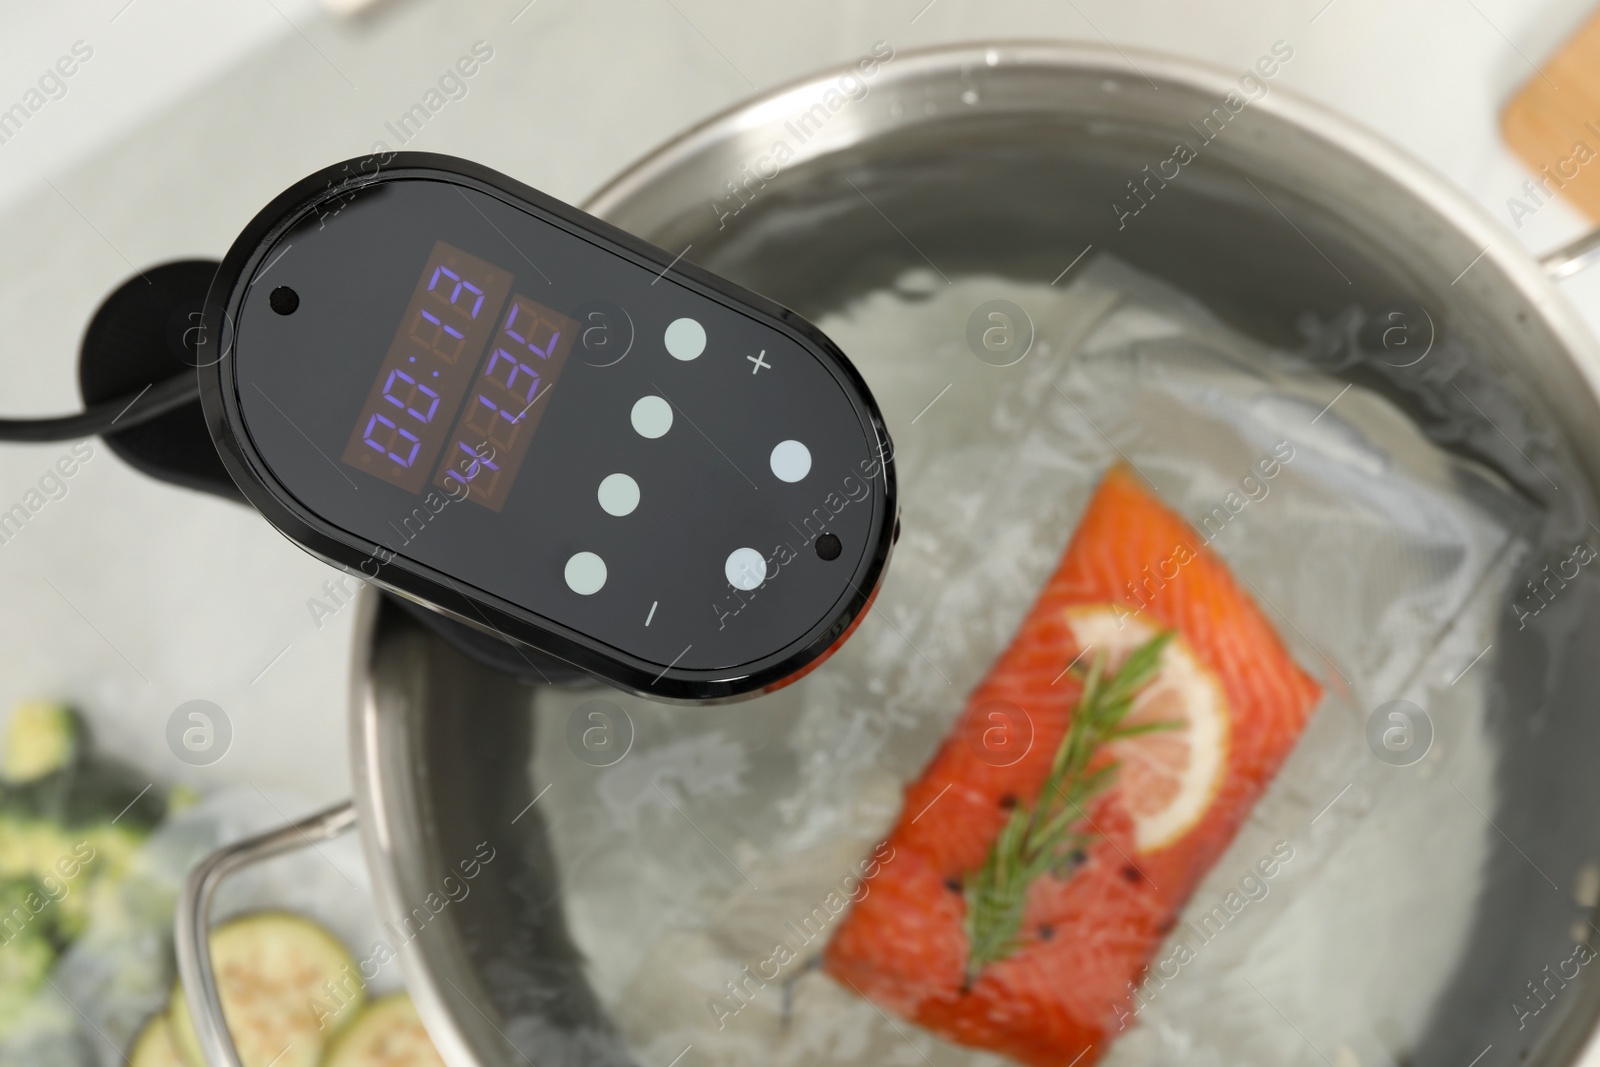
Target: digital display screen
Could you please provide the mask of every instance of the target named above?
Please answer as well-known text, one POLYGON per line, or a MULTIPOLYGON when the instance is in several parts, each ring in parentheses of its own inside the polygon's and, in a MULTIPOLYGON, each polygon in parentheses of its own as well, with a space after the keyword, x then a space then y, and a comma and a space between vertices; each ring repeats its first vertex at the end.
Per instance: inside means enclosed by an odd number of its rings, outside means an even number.
POLYGON ((342 456, 344 463, 415 493, 421 491, 439 459, 448 431, 477 369, 477 359, 489 337, 513 281, 511 274, 440 241, 436 243, 398 326, 342 456))
POLYGON ((448 489, 447 480, 454 479, 466 483, 469 499, 498 512, 505 503, 546 404, 545 399, 560 373, 578 330, 577 322, 521 295, 514 295, 467 397, 435 484, 448 489))
POLYGON ((545 406, 544 400, 564 364, 579 326, 575 321, 522 295, 513 295, 506 305, 514 275, 439 240, 430 254, 341 457, 345 463, 414 493, 420 493, 432 471, 434 484, 451 490, 450 479, 467 485, 467 499, 497 512, 504 506, 545 406))

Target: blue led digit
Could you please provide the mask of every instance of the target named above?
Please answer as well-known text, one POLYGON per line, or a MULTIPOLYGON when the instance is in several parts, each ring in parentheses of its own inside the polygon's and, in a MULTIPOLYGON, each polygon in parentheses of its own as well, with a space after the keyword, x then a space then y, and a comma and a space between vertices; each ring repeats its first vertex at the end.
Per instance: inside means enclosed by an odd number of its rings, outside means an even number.
POLYGON ((428 410, 426 414, 419 411, 414 407, 407 407, 408 412, 424 423, 430 423, 437 412, 440 400, 439 394, 428 387, 417 382, 416 391, 428 398, 428 410))
POLYGON ((470 316, 475 320, 482 306, 484 298, 483 291, 469 282, 459 281, 454 290, 451 297, 451 302, 453 306, 464 287, 476 297, 470 316))
POLYGON ((470 472, 465 476, 468 481, 477 476, 481 467, 497 472, 501 468, 491 460, 482 456, 463 441, 458 442, 458 448, 469 457, 470 472))
POLYGON ((447 324, 445 324, 437 317, 425 310, 421 310, 422 317, 431 324, 438 327, 453 338, 459 340, 464 339, 464 333, 447 324))
POLYGON ((512 306, 508 314, 507 320, 503 329, 504 333, 515 340, 520 344, 527 344, 526 338, 522 335, 517 333, 513 328, 519 308, 514 300, 512 306))
POLYGON ((526 403, 531 403, 536 393, 539 381, 539 375, 526 365, 519 362, 512 371, 506 383, 507 389, 515 395, 517 375, 521 374, 527 383, 521 398, 526 403))
POLYGON ((402 428, 382 415, 375 413, 370 418, 363 435, 363 442, 383 454, 403 468, 409 468, 414 462, 420 450, 420 438, 402 428), (410 443, 409 456, 403 457, 393 450, 397 436, 410 443), (386 445, 374 439, 374 431, 380 424, 389 431, 389 443, 386 445))
POLYGON ((373 431, 380 422, 391 430, 395 429, 395 424, 386 419, 382 415, 374 413, 369 420, 363 434, 363 443, 381 453, 387 453, 387 447, 373 439, 373 431))
POLYGON ((484 468, 499 473, 500 467, 491 460, 473 449, 464 441, 457 441, 457 448, 466 455, 466 459, 457 461, 457 466, 447 471, 444 477, 449 478, 453 477, 464 484, 473 481, 484 468))
POLYGON ((434 328, 431 340, 420 336, 420 322, 412 329, 412 337, 427 346, 436 354, 452 364, 460 355, 464 344, 465 334, 451 325, 444 323, 441 318, 424 309, 419 309, 420 318, 434 328), (448 352, 442 348, 441 341, 446 334, 456 342, 454 352, 448 352))
POLYGON ((425 385, 419 383, 403 371, 396 369, 391 371, 382 390, 382 398, 398 408, 403 410, 425 424, 429 423, 437 412, 440 399, 439 394, 425 385), (397 380, 406 383, 410 388, 410 392, 405 401, 394 395, 392 391, 397 380), (419 411, 415 405, 419 393, 428 398, 427 412, 419 411))
POLYGON ((513 449, 528 411, 527 406, 517 411, 515 407, 502 407, 479 392, 470 403, 462 423, 463 430, 468 430, 481 435, 485 443, 504 449, 513 449))
POLYGON ((469 315, 474 320, 481 310, 484 299, 484 290, 465 280, 459 275, 444 266, 436 267, 426 290, 431 293, 436 291, 440 277, 443 276, 454 283, 449 299, 450 306, 455 307, 464 289, 476 298, 469 315))
POLYGON ((487 423, 484 430, 487 435, 494 436, 497 428, 496 419, 503 419, 508 423, 513 426, 520 422, 526 413, 526 409, 514 415, 496 405, 482 394, 477 394, 476 401, 483 407, 488 409, 487 423))
POLYGON ((554 330, 542 350, 531 339, 526 342, 528 349, 543 359, 548 359, 553 351, 560 337, 560 330, 554 330))
POLYGON ((403 467, 410 468, 414 462, 420 450, 421 441, 419 437, 402 428, 397 428, 398 435, 411 443, 411 447, 409 455, 403 459, 393 451, 388 452, 388 456, 403 467))
POLYGON ((497 348, 493 354, 484 375, 487 379, 503 386, 513 395, 520 395, 523 403, 531 403, 536 392, 539 380, 539 373, 532 368, 522 363, 503 349, 497 348), (510 366, 510 370, 503 382, 495 376, 502 360, 510 366), (526 383, 520 394, 517 390, 516 381, 520 374, 526 383))
MULTIPOLYGON (((548 359, 553 351, 560 337, 560 330, 555 330, 542 348, 528 336, 517 332, 514 328, 519 308, 514 301, 502 332, 541 358, 548 359)), ((532 328, 536 329, 539 324, 539 318, 535 314, 532 328)))

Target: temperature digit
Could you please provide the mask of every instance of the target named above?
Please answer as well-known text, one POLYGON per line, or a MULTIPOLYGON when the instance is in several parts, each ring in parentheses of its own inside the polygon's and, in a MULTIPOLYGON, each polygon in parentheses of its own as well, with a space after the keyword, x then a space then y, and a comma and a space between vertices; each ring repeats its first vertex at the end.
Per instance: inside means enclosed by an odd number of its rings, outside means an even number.
POLYGON ((488 380, 503 387, 514 396, 520 396, 523 403, 531 403, 538 387, 539 373, 501 348, 497 348, 492 355, 484 376, 488 380), (503 382, 497 375, 503 368, 506 373, 503 382), (519 378, 522 384, 519 392, 519 378))
POLYGON ((518 428, 526 413, 526 409, 514 412, 500 407, 480 392, 475 398, 463 423, 464 427, 482 434, 488 442, 504 449, 510 449, 514 444, 518 428))
POLYGON ((515 326, 519 308, 514 302, 506 321, 503 332, 526 347, 536 355, 543 359, 548 359, 555 348, 561 334, 560 330, 542 322, 537 314, 532 316, 533 321, 528 328, 527 335, 517 332, 515 326), (544 341, 542 347, 537 341, 536 336, 542 326, 549 334, 548 339, 544 341))

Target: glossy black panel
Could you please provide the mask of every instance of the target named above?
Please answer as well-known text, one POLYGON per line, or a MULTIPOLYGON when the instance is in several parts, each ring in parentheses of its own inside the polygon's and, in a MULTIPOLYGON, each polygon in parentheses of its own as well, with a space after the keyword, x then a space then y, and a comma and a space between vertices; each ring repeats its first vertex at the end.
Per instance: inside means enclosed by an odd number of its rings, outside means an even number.
POLYGON ((848 364, 809 326, 761 300, 702 276, 574 211, 442 174, 398 174, 348 189, 298 212, 254 247, 228 298, 232 346, 217 383, 228 396, 224 445, 298 521, 273 520, 313 552, 358 567, 357 545, 378 546, 383 582, 425 599, 470 601, 443 605, 462 617, 564 655, 572 641, 629 663, 626 685, 640 689, 639 671, 767 673, 788 654, 795 670, 826 652, 871 594, 888 551, 894 504, 875 408, 848 364), (729 581, 729 560, 740 549, 765 579, 747 591, 729 581), (812 542, 825 528, 844 546, 839 558, 822 559, 812 542), (458 597, 430 597, 441 584, 458 597), (327 536, 305 537, 302 523, 327 536))

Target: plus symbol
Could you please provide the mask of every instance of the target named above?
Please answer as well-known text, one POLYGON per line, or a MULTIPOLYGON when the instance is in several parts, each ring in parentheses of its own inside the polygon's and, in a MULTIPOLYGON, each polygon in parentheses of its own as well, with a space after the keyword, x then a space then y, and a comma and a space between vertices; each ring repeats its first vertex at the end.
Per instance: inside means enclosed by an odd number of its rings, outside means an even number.
POLYGON ((764 349, 757 355, 749 356, 745 357, 754 364, 752 374, 758 373, 760 369, 771 369, 773 365, 764 361, 765 351, 764 349))

